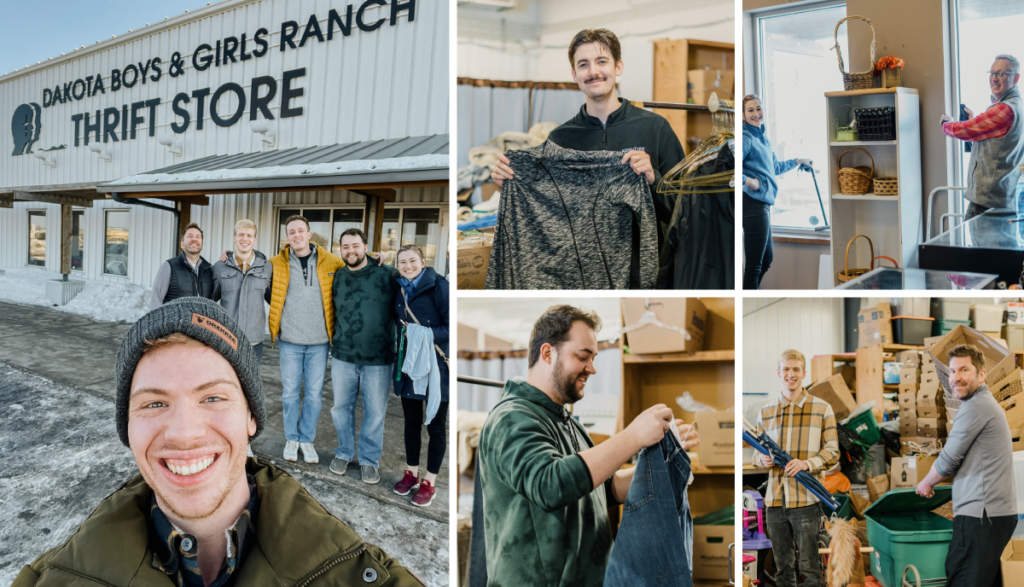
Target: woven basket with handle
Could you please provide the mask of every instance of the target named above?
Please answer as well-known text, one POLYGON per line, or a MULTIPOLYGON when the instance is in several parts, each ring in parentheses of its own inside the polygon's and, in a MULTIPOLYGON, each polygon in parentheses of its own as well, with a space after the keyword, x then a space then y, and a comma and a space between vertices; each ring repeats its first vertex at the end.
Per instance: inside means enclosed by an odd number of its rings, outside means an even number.
POLYGON ((870 268, 849 268, 849 258, 850 250, 855 240, 859 238, 864 238, 869 243, 870 257, 874 260, 875 258, 872 241, 865 235, 858 235, 849 240, 846 250, 844 266, 844 270, 838 272, 837 276, 839 283, 846 283, 870 271, 870 268))
POLYGON ((836 127, 836 142, 850 142, 858 140, 858 132, 854 124, 855 120, 851 104, 843 104, 837 112, 836 127), (840 121, 843 108, 850 108, 850 126, 842 126, 840 121))
POLYGON ((841 193, 845 195, 863 195, 869 193, 872 188, 872 180, 874 172, 874 163, 873 158, 869 152, 863 149, 856 148, 844 151, 840 156, 837 162, 839 168, 838 175, 841 193), (860 151, 868 155, 871 160, 871 167, 862 166, 852 167, 842 167, 841 163, 843 156, 852 151, 860 151))
POLYGON ((834 48, 837 54, 839 66, 844 82, 844 89, 848 91, 853 90, 872 89, 874 85, 873 75, 876 55, 876 47, 875 32, 870 19, 857 15, 846 17, 838 22, 835 29, 834 35, 836 42, 834 48), (854 73, 846 73, 845 67, 838 39, 838 31, 841 24, 852 19, 859 19, 864 21, 871 27, 872 35, 872 41, 870 47, 870 69, 864 72, 854 73))

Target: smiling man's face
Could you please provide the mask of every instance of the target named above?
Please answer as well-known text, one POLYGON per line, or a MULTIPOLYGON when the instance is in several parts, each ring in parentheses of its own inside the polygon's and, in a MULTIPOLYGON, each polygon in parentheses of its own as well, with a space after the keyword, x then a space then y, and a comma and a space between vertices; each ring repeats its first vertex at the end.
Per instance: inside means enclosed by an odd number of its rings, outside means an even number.
POLYGON ((602 98, 615 91, 616 78, 622 74, 624 65, 622 61, 615 61, 608 46, 597 42, 582 44, 576 49, 573 65, 573 78, 583 92, 591 98, 596 99, 602 98))
POLYGON ((783 389, 789 393, 793 393, 799 390, 806 375, 805 368, 803 362, 798 359, 787 359, 778 367, 778 375, 782 382, 783 389))
POLYGON ((133 376, 129 401, 128 430, 129 443, 143 477, 155 493, 161 509, 180 520, 200 520, 212 516, 232 493, 249 492, 245 476, 246 451, 249 439, 257 430, 256 420, 251 414, 236 373, 227 360, 214 350, 203 345, 179 344, 150 351, 140 360, 133 376))
POLYGON ((570 332, 569 339, 554 349, 552 377, 554 388, 564 403, 573 404, 583 398, 585 385, 590 376, 596 373, 593 361, 597 353, 597 343, 596 334, 584 321, 578 320, 573 323, 570 332))

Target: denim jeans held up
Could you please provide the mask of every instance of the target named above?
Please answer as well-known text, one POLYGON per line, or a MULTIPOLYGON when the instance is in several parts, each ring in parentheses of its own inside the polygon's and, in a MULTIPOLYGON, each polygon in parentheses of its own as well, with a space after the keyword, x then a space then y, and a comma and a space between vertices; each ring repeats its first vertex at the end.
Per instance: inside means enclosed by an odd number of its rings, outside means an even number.
POLYGON ((355 454, 355 409, 357 397, 361 395, 363 402, 363 419, 359 433, 359 464, 378 467, 382 449, 385 416, 390 392, 393 365, 359 365, 342 361, 332 357, 332 383, 334 394, 334 407, 330 410, 337 433, 339 446, 335 449, 335 457, 351 461, 355 454))
POLYGON ((659 443, 641 450, 624 506, 624 513, 610 557, 603 587, 692 587, 693 526, 686 493, 691 470, 689 459, 673 432, 668 432, 659 443))
POLYGON ((303 443, 312 443, 315 439, 317 423, 322 405, 322 396, 329 349, 329 345, 298 345, 280 341, 280 365, 283 391, 282 396, 284 426, 286 439, 303 443), (300 416, 300 391, 305 381, 305 395, 301 402, 301 420, 300 416))

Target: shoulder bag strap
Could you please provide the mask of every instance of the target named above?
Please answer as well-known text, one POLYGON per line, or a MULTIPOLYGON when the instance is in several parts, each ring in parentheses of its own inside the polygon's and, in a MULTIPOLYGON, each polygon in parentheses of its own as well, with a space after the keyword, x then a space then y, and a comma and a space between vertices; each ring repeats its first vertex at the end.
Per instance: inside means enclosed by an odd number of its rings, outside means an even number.
MULTIPOLYGON (((418 325, 422 326, 411 309, 408 300, 405 288, 400 286, 407 313, 413 320, 418 325)), ((438 345, 435 342, 434 347, 450 370, 450 362, 438 345)))

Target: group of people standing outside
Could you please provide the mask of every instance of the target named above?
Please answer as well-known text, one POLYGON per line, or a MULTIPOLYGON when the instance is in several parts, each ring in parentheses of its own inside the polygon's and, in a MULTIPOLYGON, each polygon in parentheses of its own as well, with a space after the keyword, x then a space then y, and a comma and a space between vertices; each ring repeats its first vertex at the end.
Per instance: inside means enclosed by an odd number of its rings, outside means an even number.
POLYGON ((297 214, 285 220, 286 244, 270 259, 256 249, 258 227, 250 220, 238 220, 233 231, 233 247, 212 265, 202 257, 203 231, 193 222, 181 233, 181 254, 163 263, 157 273, 149 305, 151 311, 179 297, 198 296, 219 302, 235 321, 251 343, 260 362, 268 329, 272 346, 279 348, 285 440, 283 458, 295 462, 301 450, 305 463, 316 464, 320 460, 314 445, 329 357, 335 406, 329 410, 339 439, 329 471, 342 476, 356 457, 356 400, 361 395, 363 408, 358 444, 358 462, 363 483, 379 484, 385 420, 390 390, 402 399, 407 467, 393 489, 400 495, 413 494, 412 503, 426 508, 435 496, 435 481, 445 453, 448 404, 449 283, 426 264, 422 249, 413 243, 399 248, 396 268, 380 263, 378 254, 371 256, 364 231, 352 227, 340 234, 340 256, 314 243, 308 220, 297 214), (425 422, 429 436, 426 473, 420 475, 421 429, 425 422))

